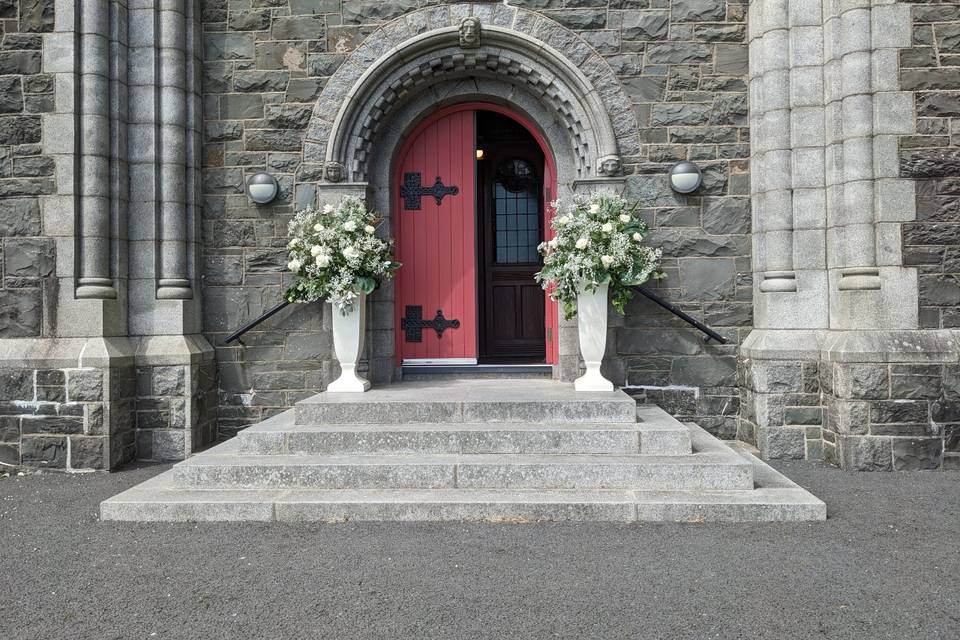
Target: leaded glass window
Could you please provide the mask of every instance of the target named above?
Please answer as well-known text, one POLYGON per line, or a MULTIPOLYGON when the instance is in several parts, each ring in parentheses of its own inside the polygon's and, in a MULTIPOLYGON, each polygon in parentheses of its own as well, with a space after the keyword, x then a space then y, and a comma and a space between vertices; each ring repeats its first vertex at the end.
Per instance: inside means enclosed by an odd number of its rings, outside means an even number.
POLYGON ((496 262, 502 264, 539 262, 537 247, 540 241, 540 200, 537 178, 530 163, 521 159, 511 159, 501 163, 497 169, 494 182, 495 235, 496 262))

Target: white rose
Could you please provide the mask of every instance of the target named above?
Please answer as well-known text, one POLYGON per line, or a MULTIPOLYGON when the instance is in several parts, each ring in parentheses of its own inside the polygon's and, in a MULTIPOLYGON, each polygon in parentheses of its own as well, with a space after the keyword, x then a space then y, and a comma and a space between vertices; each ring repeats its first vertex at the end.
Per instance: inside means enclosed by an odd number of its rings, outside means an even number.
POLYGON ((293 272, 298 272, 302 266, 302 264, 298 259, 293 259, 287 265, 289 270, 293 272))
POLYGON ((359 254, 358 250, 353 246, 349 246, 342 250, 342 254, 345 258, 349 259, 355 257, 359 254))
POLYGON ((332 213, 335 209, 333 205, 329 204, 325 204, 323 208, 323 213, 328 214, 332 213))
POLYGON ((315 232, 320 232, 324 230, 324 226, 322 224, 316 223, 313 228, 315 232))
POLYGON ((569 221, 569 217, 565 215, 557 219, 557 222, 558 226, 562 226, 566 225, 569 221))
POLYGON ((366 233, 371 235, 375 233, 375 228, 371 225, 367 225, 363 228, 366 233))
POLYGON ((329 266, 331 259, 329 255, 321 254, 316 256, 315 262, 318 267, 325 268, 329 266))
POLYGON ((641 242, 643 239, 642 233, 636 232, 632 235, 633 240, 637 242, 641 242))
POLYGON ((600 209, 600 205, 595 203, 596 204, 591 204, 589 208, 589 213, 594 214, 595 214, 599 213, 600 209))
POLYGON ((296 238, 294 238, 289 241, 288 245, 288 248, 293 248, 297 246, 300 242, 300 240, 296 238))
POLYGON ((575 245, 577 249, 585 249, 590 244, 589 239, 585 237, 582 237, 577 240, 576 245, 575 245))
POLYGON ((316 256, 317 256, 322 252, 322 248, 318 245, 315 245, 311 247, 311 255, 316 256))
POLYGON ((613 231, 613 227, 612 223, 607 222, 609 223, 604 223, 601 228, 601 230, 605 233, 610 233, 613 231))
POLYGON ((348 221, 343 224, 343 229, 349 232, 355 231, 357 226, 355 222, 353 221, 348 221))
POLYGON ((632 217, 628 214, 623 213, 619 215, 619 221, 625 224, 630 222, 632 217))
POLYGON ((605 268, 609 268, 613 264, 614 260, 613 256, 604 255, 600 257, 602 263, 605 268))

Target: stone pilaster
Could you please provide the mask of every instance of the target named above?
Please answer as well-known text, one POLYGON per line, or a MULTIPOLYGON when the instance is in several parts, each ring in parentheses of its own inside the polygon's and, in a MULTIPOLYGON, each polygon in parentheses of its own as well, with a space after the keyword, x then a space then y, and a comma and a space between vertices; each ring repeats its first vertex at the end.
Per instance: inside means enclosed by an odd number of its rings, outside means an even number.
POLYGON ((130 9, 130 46, 131 120, 129 138, 131 165, 130 244, 131 264, 130 335, 136 345, 138 392, 136 410, 138 452, 141 457, 160 460, 180 459, 213 441, 216 432, 209 424, 208 408, 216 383, 213 347, 202 337, 197 266, 200 231, 198 213, 200 146, 200 40, 198 3, 192 0, 158 3, 145 0, 133 0, 130 9))
MULTIPOLYGON (((913 95, 900 90, 899 53, 911 43, 910 7, 899 3, 823 1, 821 11, 805 2, 791 3, 791 15, 801 22, 791 27, 792 103, 795 134, 792 138, 795 255, 817 256, 810 264, 828 275, 828 286, 806 287, 798 275, 797 297, 782 305, 759 293, 757 300, 758 327, 745 342, 741 354, 741 437, 756 443, 765 457, 822 457, 845 468, 874 470, 942 468, 945 443, 957 415, 952 379, 957 360, 956 337, 947 332, 919 331, 917 271, 904 263, 901 247, 902 225, 916 217, 914 183, 900 177, 897 162, 897 137, 914 131, 913 95), (820 323, 808 323, 810 308, 817 308, 820 323), (822 91, 809 91, 822 73, 822 91), (822 95, 822 105, 811 99, 822 95)), ((753 144, 765 149, 770 131, 759 126, 753 144)))

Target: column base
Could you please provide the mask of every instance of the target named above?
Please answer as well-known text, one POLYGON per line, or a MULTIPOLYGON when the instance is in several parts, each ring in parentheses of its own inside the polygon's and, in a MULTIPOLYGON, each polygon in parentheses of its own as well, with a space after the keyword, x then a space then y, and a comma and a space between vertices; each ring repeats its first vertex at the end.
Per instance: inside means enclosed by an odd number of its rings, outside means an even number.
POLYGON ((135 458, 135 444, 132 413, 135 393, 134 350, 128 338, 84 338, 0 339, 0 427, 0 466, 68 470, 113 469, 135 458))
POLYGON ((951 465, 960 453, 960 330, 831 331, 754 330, 741 347, 741 412, 737 437, 757 445, 764 458, 793 458, 822 459, 848 470, 897 470, 940 469, 951 465))
POLYGON ((107 284, 99 284, 85 283, 82 279, 75 291, 75 297, 79 299, 117 299, 118 295, 116 288, 112 286, 111 281, 107 280, 107 284))
POLYGON ((156 295, 158 299, 193 299, 193 291, 189 280, 175 279, 159 279, 156 295))
POLYGON ((844 291, 861 290, 879 290, 881 287, 881 280, 878 268, 849 268, 840 271, 840 279, 838 285, 838 290, 844 291))

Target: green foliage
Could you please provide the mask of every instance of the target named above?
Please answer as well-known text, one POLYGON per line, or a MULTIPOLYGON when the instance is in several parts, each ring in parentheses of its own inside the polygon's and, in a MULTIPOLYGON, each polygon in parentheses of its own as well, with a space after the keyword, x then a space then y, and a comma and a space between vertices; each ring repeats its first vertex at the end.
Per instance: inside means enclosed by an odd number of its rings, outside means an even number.
POLYGON ((538 247, 544 258, 544 266, 535 277, 554 300, 558 300, 568 320, 577 313, 577 294, 581 287, 592 292, 601 284, 608 283, 612 304, 619 313, 624 314, 626 304, 632 296, 631 286, 639 285, 652 278, 663 278, 660 268, 661 250, 645 246, 643 242, 647 229, 646 224, 636 216, 637 205, 630 206, 617 194, 610 192, 600 192, 587 196, 576 196, 569 202, 559 201, 553 204, 556 212, 551 225, 554 237, 538 247))
POLYGON ((381 220, 375 213, 367 211, 363 201, 354 197, 346 197, 336 206, 327 203, 320 209, 309 208, 297 213, 289 226, 290 235, 288 268, 297 276, 295 281, 287 290, 284 297, 291 302, 329 301, 344 312, 348 311, 359 294, 371 294, 382 280, 391 278, 401 265, 393 260, 393 239, 377 237, 376 231, 381 220))

